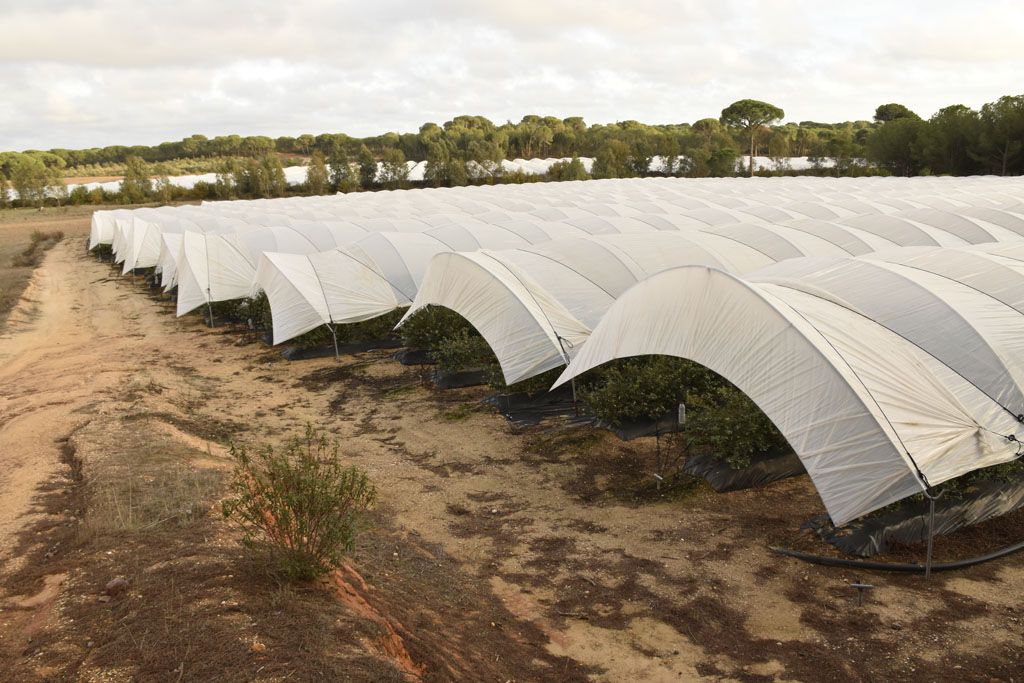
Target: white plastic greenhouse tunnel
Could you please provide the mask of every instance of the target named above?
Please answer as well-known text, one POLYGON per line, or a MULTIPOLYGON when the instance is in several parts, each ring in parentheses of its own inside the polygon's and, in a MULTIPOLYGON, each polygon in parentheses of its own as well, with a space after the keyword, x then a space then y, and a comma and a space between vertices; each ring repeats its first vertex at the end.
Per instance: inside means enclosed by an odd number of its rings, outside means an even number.
POLYGON ((353 195, 205 203, 198 207, 188 206, 169 209, 144 209, 97 212, 89 245, 113 242, 113 224, 119 216, 169 211, 197 215, 232 215, 264 225, 273 225, 281 216, 302 219, 360 216, 365 217, 441 213, 472 215, 499 208, 527 215, 535 210, 549 215, 559 207, 580 208, 584 215, 616 215, 671 212, 684 208, 771 206, 800 212, 810 210, 806 217, 828 219, 835 215, 865 213, 865 206, 875 210, 923 208, 953 209, 979 204, 994 207, 1020 204, 1021 198, 1007 182, 990 178, 954 179, 932 178, 908 179, 875 178, 853 179, 788 178, 784 179, 729 179, 687 180, 685 184, 673 179, 611 180, 518 186, 514 185, 405 192, 359 193, 353 195), (805 202, 830 203, 830 210, 808 207, 805 202))
MULTIPOLYGON (((355 323, 409 307, 404 320, 427 306, 444 306, 468 319, 493 350, 509 385, 567 364, 561 383, 613 359, 656 354, 686 358, 705 365, 736 385, 776 424, 803 462, 836 525, 963 474, 1020 457, 1024 408, 1024 183, 1014 178, 785 178, 660 179, 656 178, 537 183, 224 202, 94 213, 89 248, 108 243, 123 273, 151 268, 166 291, 176 290, 178 315, 203 306, 265 293, 270 306, 275 344, 324 325, 355 323)), ((503 164, 508 171, 544 172, 555 160, 511 160, 503 164)))
MULTIPOLYGON (((740 243, 740 248, 758 255, 748 269, 776 260, 808 254, 858 254, 898 245, 968 244, 977 241, 1017 238, 1015 216, 993 209, 987 219, 958 220, 956 214, 928 209, 929 214, 899 215, 900 210, 890 208, 891 214, 874 224, 862 220, 856 228, 846 223, 862 217, 848 208, 827 209, 823 204, 802 202, 799 209, 743 212, 726 209, 684 210, 677 213, 620 215, 626 209, 611 209, 609 217, 580 213, 579 207, 565 207, 531 212, 534 220, 547 219, 546 238, 570 229, 596 234, 679 232, 709 231, 713 225, 723 241, 740 243), (845 217, 832 223, 806 216, 826 214, 845 217), (786 219, 781 223, 771 223, 772 218, 786 219), (758 213, 769 216, 760 220, 758 213)), ((261 270, 261 278, 266 279, 277 265, 288 270, 273 275, 279 285, 294 275, 291 298, 282 298, 284 290, 278 285, 270 303, 276 321, 274 339, 278 343, 309 329, 318 319, 323 324, 351 320, 343 311, 350 302, 359 312, 360 320, 366 314, 359 291, 346 288, 333 288, 332 278, 338 278, 344 270, 320 276, 315 273, 316 268, 332 268, 332 258, 315 258, 304 264, 299 260, 269 259, 261 270), (352 298, 352 302, 325 300, 325 289, 331 289, 331 296, 352 298)), ((418 294, 418 280, 414 280, 412 289, 408 287, 394 300, 377 300, 379 314, 407 304, 405 295, 418 294)), ((450 245, 449 252, 467 253, 475 247, 450 245)), ((488 220, 502 226, 493 214, 474 216, 474 220, 488 220)), ((665 267, 687 263, 686 255, 661 265, 665 267)), ((882 211, 880 207, 862 204, 855 207, 862 211, 882 211)), ((444 303, 420 297, 415 308, 432 303, 444 303)), ((649 269, 639 268, 638 278, 651 273, 649 269)), ((425 253, 414 253, 413 257, 421 261, 425 253)), ((554 297, 562 287, 555 286, 554 297)))
POLYGON ((738 274, 749 273, 772 263, 803 256, 856 256, 903 246, 961 245, 1021 239, 1013 229, 1019 216, 990 209, 983 220, 928 209, 914 215, 914 222, 891 215, 867 215, 853 227, 847 221, 827 222, 805 218, 776 224, 731 223, 652 234, 606 235, 511 250, 445 254, 434 258, 406 318, 430 304, 450 308, 468 320, 493 348, 508 384, 523 380, 564 364, 580 347, 603 314, 628 287, 653 274, 677 266, 699 264, 738 274))
MULTIPOLYGON (((273 316, 273 342, 280 343, 321 325, 351 323, 382 315, 410 304, 415 296, 427 267, 433 257, 441 252, 474 251, 484 247, 499 248, 549 240, 552 232, 532 224, 510 223, 503 225, 484 225, 468 227, 453 224, 429 229, 420 233, 379 232, 371 234, 347 246, 327 252, 305 255, 264 252, 253 281, 253 295, 260 290, 267 295, 273 316)), ((579 230, 566 226, 553 234, 581 234, 579 230)))
POLYGON ((1020 308, 1024 271, 1019 260, 1024 244, 962 249, 915 249, 868 257, 796 259, 777 264, 742 278, 708 266, 687 266, 665 271, 637 284, 613 304, 557 383, 563 383, 609 360, 645 355, 669 355, 696 361, 721 375, 750 397, 781 431, 808 471, 834 523, 838 525, 970 471, 1020 458, 1024 407, 1024 320, 1020 308))
POLYGON ((269 251, 299 254, 318 252, 349 243, 367 233, 354 225, 302 220, 293 222, 293 227, 262 227, 225 233, 184 232, 176 265, 176 281, 178 286, 177 315, 181 316, 205 304, 245 297, 249 294, 260 256, 269 251))
POLYGON ((100 245, 107 245, 112 243, 114 234, 115 223, 117 218, 130 215, 130 210, 124 209, 117 210, 97 211, 92 214, 90 225, 90 235, 88 245, 88 249, 92 249, 100 245))

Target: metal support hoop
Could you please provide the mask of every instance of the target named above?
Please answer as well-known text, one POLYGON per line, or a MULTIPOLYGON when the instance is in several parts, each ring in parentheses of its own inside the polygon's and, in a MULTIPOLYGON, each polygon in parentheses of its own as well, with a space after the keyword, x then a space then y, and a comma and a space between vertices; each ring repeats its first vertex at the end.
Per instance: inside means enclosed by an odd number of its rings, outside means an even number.
MULTIPOLYGON (((570 349, 574 346, 571 342, 560 335, 555 335, 560 345, 563 357, 567 367, 570 363, 570 358, 566 347, 567 343, 570 349)), ((577 397, 577 389, 575 375, 571 379, 572 399, 575 417, 579 417, 579 407, 577 397)))
POLYGON ((943 494, 943 491, 933 495, 927 489, 923 492, 929 503, 928 526, 927 546, 925 568, 925 580, 930 578, 933 561, 934 529, 935 503, 943 494))
POLYGON ((335 355, 336 359, 340 361, 340 355, 336 332, 333 326, 333 322, 326 325, 327 329, 331 332, 333 340, 335 355))

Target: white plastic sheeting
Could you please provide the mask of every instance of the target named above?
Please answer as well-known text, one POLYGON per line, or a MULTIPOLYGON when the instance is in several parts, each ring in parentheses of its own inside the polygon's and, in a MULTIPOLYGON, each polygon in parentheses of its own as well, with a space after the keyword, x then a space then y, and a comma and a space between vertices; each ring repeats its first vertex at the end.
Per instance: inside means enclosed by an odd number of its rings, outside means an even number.
POLYGON ((1019 445, 1006 437, 1024 438, 1015 412, 1020 400, 1019 338, 1024 334, 1024 317, 967 284, 886 261, 815 260, 780 264, 744 279, 706 266, 687 266, 660 273, 636 285, 615 302, 559 380, 559 384, 611 359, 652 354, 670 355, 694 360, 722 375, 750 397, 778 427, 804 463, 836 525, 964 473, 1017 458, 1019 445), (884 277, 868 277, 864 269, 885 272, 884 277))
POLYGON ((295 221, 293 227, 264 227, 221 234, 190 232, 184 233, 176 266, 176 281, 178 286, 177 315, 182 315, 206 303, 242 298, 248 296, 260 257, 266 251, 300 254, 319 252, 353 242, 366 232, 354 226, 312 221, 295 221))
POLYGON ((323 324, 357 322, 381 315, 409 302, 422 274, 422 267, 434 255, 448 248, 443 242, 424 233, 374 233, 347 248, 303 256, 294 254, 266 253, 261 258, 254 282, 267 296, 273 312, 273 339, 275 343, 297 336, 323 324))
POLYGON ((604 235, 562 239, 532 247, 509 250, 441 254, 432 260, 417 296, 405 318, 428 305, 440 305, 454 310, 471 322, 494 350, 507 383, 514 383, 566 363, 575 349, 584 343, 593 326, 624 291, 649 275, 684 263, 700 263, 747 272, 772 262, 769 257, 738 242, 710 233, 661 232, 642 235, 604 235))
MULTIPOLYGON (((503 251, 523 246, 515 240, 522 237, 531 245, 566 235, 654 235, 662 232, 701 233, 700 248, 716 255, 717 266, 739 274, 779 260, 806 255, 859 255, 898 246, 964 245, 1019 237, 1024 231, 1020 182, 1011 179, 885 178, 841 179, 789 178, 781 179, 637 179, 460 188, 208 203, 204 205, 116 212, 96 218, 96 233, 110 224, 112 248, 124 272, 141 267, 158 267, 164 287, 179 286, 179 312, 252 291, 244 277, 256 273, 263 252, 311 254, 304 242, 261 240, 268 228, 301 230, 318 222, 346 228, 353 234, 429 232, 447 246, 443 251, 466 252, 481 248, 503 251), (206 235, 200 239, 181 240, 164 236, 189 232, 206 235), (467 231, 490 231, 485 243, 473 238, 467 231), (507 231, 503 241, 495 227, 507 231)), ((589 328, 609 302, 594 304, 554 280, 543 296, 529 287, 531 297, 556 301, 575 318, 569 328, 589 328)), ((314 317, 309 310, 300 313, 295 303, 273 312, 275 319, 295 314, 295 321, 282 320, 281 329, 302 329, 314 317)), ((424 258, 434 252, 413 250, 402 268, 425 270, 424 258)), ((363 295, 348 283, 338 283, 347 294, 357 309, 363 295)), ((329 258, 306 260, 305 268, 332 268, 329 258)), ((406 278, 403 292, 414 298, 420 282, 406 278)), ((689 262, 691 250, 658 268, 689 262)), ((300 278, 296 265, 287 259, 275 260, 300 278)), ((654 272, 647 265, 633 269, 636 279, 654 272)), ((348 304, 340 299, 325 305, 343 311, 348 304)), ((563 358, 565 344, 560 340, 551 353, 563 358)), ((350 243, 351 239, 321 245, 324 250, 350 243)), ((570 260, 581 272, 588 268, 573 255, 570 260)))
MULTIPOLYGON (((901 246, 952 244, 1021 239, 1012 228, 1013 215, 991 209, 986 218, 970 218, 932 209, 903 209, 887 215, 867 213, 833 222, 804 218, 790 218, 785 211, 743 213, 727 209, 700 209, 659 217, 661 232, 597 237, 587 241, 554 242, 544 248, 487 252, 476 256, 461 254, 434 259, 408 315, 430 304, 453 309, 469 320, 493 348, 508 384, 519 381, 563 364, 585 340, 588 332, 623 291, 643 278, 674 266, 701 264, 742 275, 771 264, 803 256, 842 257, 860 255, 901 246), (748 223, 730 222, 737 214, 753 218, 759 214, 782 222, 748 223), (699 228, 685 222, 697 218, 699 228)), ((611 228, 631 219, 617 218, 597 219, 611 228)))
POLYGON ((160 274, 162 287, 165 292, 177 284, 177 263, 181 250, 184 233, 163 233, 161 237, 161 247, 157 262, 156 269, 160 274))
POLYGON ((253 292, 262 291, 267 295, 272 311, 274 344, 282 342, 323 324, 358 322, 409 305, 415 297, 427 267, 434 256, 442 252, 473 251, 483 248, 503 248, 547 241, 555 234, 584 234, 566 225, 554 232, 530 223, 512 223, 501 225, 444 225, 418 233, 378 232, 370 234, 346 247, 323 253, 304 256, 266 252, 261 259, 253 281, 253 292))
POLYGON ((156 212, 152 214, 136 215, 132 217, 129 229, 124 234, 125 243, 123 248, 119 250, 118 257, 123 257, 121 273, 125 274, 137 268, 146 268, 158 266, 163 245, 162 235, 180 234, 190 230, 198 230, 197 225, 179 213, 173 214, 156 212))
POLYGON ((90 250, 102 244, 111 244, 113 240, 115 224, 117 217, 125 217, 130 215, 130 210, 123 209, 113 210, 97 211, 92 214, 90 226, 90 236, 88 246, 90 250))
MULTIPOLYGON (((127 215, 180 214, 194 221, 196 216, 230 216, 255 225, 289 225, 289 219, 326 220, 336 218, 347 220, 413 217, 423 220, 437 214, 466 217, 498 209, 527 218, 534 211, 547 220, 592 216, 665 215, 689 209, 713 208, 743 210, 739 215, 718 214, 722 220, 749 221, 753 217, 775 221, 782 215, 823 220, 837 220, 867 213, 889 213, 900 210, 928 208, 946 210, 1021 208, 1020 183, 1009 179, 977 178, 919 178, 911 179, 877 178, 849 179, 802 178, 757 179, 637 179, 459 188, 404 192, 359 193, 346 195, 205 203, 201 206, 130 210, 127 215)), ((106 212, 98 213, 92 243, 112 241, 110 225, 106 212)))
POLYGON ((848 309, 884 327, 940 361, 1015 416, 1024 414, 1024 315, 988 293, 991 283, 978 277, 984 273, 1024 294, 1024 269, 1000 266, 998 259, 984 252, 939 249, 900 251, 876 255, 866 259, 794 259, 750 274, 749 280, 803 292, 848 309), (952 261, 978 268, 972 274, 951 266, 952 261))

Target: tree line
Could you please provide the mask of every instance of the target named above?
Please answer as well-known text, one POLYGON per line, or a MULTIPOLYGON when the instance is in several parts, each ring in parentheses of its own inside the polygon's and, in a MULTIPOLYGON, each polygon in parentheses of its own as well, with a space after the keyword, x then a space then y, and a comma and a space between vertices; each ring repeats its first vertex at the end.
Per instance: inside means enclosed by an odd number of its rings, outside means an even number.
MULTIPOLYGON (((785 111, 771 103, 741 99, 723 110, 718 118, 705 118, 692 123, 650 125, 635 121, 587 125, 581 117, 525 116, 517 123, 496 124, 482 116, 458 116, 442 125, 427 122, 415 133, 393 133, 359 139, 339 132, 292 137, 192 135, 180 141, 150 146, 115 146, 77 150, 58 149, 0 153, 0 205, 9 205, 8 182, 27 205, 51 201, 93 202, 198 199, 281 196, 288 194, 401 188, 410 186, 405 160, 427 161, 423 186, 450 186, 483 183, 663 175, 698 177, 735 175, 740 154, 783 160, 790 157, 810 157, 810 173, 838 175, 887 174, 907 176, 926 174, 983 174, 1014 175, 1024 173, 1024 95, 1002 97, 975 110, 960 104, 946 107, 925 119, 898 102, 878 106, 872 121, 780 123, 785 111), (60 177, 83 167, 115 170, 126 179, 119 193, 61 189, 60 177), (503 159, 561 157, 573 160, 556 166, 543 177, 504 172, 500 166, 503 159), (163 181, 184 159, 192 170, 217 173, 217 181, 186 190, 163 181), (291 155, 309 165, 307 182, 296 188, 285 183, 281 160, 291 155), (580 156, 595 158, 590 174, 577 160, 580 156), (653 171, 649 166, 656 155, 663 163, 653 171)), ((774 171, 757 171, 752 162, 745 172, 771 174, 791 173, 782 162, 774 171)))

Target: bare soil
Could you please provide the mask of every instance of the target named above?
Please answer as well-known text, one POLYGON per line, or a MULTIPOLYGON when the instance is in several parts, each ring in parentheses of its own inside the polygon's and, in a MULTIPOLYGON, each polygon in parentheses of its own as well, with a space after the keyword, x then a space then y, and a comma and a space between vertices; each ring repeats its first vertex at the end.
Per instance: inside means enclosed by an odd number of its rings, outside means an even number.
POLYGON ((59 209, 50 207, 42 209, 10 209, 0 210, 0 330, 3 329, 5 319, 18 302, 33 272, 33 267, 21 265, 19 258, 30 245, 32 233, 36 231, 47 233, 59 231, 69 238, 83 238, 88 235, 93 207, 63 207, 59 209))
MULTIPOLYGON (((174 319, 171 305, 85 256, 80 242, 67 240, 53 249, 35 273, 0 342, 0 587, 0 659, 12 680, 697 680, 1020 680, 1024 665, 1024 570, 1014 557, 955 573, 924 578, 811 566, 773 554, 770 543, 829 552, 798 526, 823 508, 806 476, 723 496, 695 482, 663 493, 651 488, 654 441, 625 442, 586 427, 563 431, 556 423, 519 431, 479 404, 485 389, 434 390, 419 369, 399 365, 384 351, 290 363, 231 328, 206 329, 196 318, 174 319), (238 533, 218 514, 219 487, 228 470, 224 446, 230 441, 275 441, 301 430, 309 422, 340 438, 346 458, 371 472, 382 501, 348 568, 313 586, 284 586, 238 544, 238 533), (126 593, 104 597, 103 586, 116 575, 129 579, 126 593), (862 607, 849 583, 873 583, 862 607)), ((1024 516, 1013 515, 938 541, 939 559, 983 551, 1024 533, 1024 516)), ((911 546, 891 557, 920 559, 924 549, 911 546)))

